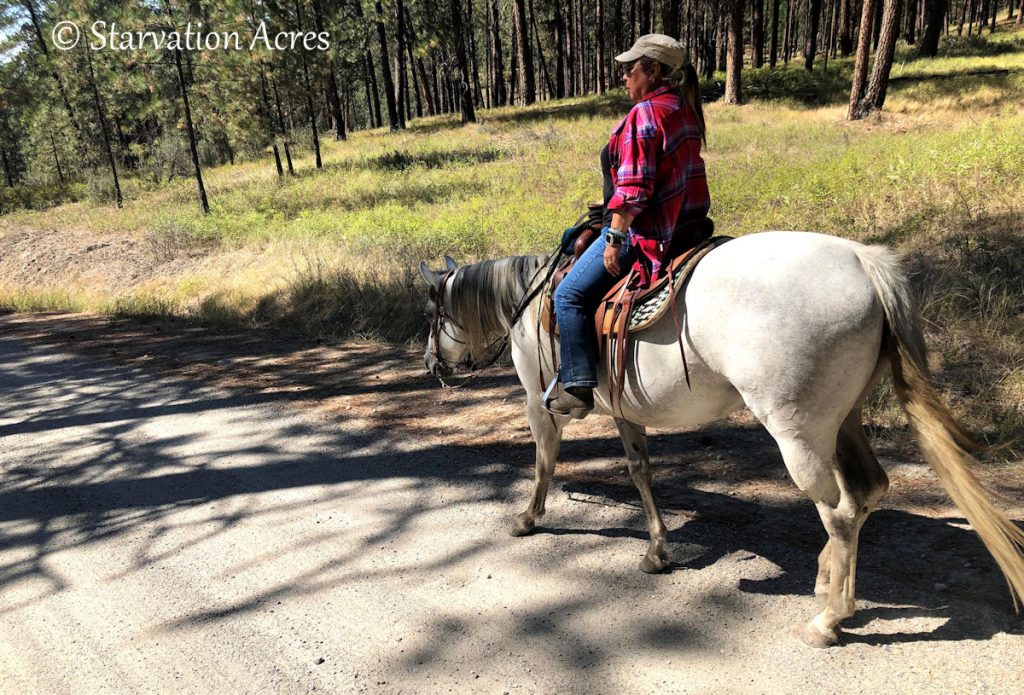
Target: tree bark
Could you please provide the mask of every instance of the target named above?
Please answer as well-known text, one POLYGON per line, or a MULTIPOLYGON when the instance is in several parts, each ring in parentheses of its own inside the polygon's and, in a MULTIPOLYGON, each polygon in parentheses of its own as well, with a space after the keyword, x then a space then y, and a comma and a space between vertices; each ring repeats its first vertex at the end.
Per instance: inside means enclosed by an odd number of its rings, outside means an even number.
MULTIPOLYGON (((88 48, 85 48, 91 89, 93 93, 97 116, 101 126, 101 132, 112 176, 115 193, 115 201, 118 208, 123 208, 123 199, 121 190, 107 122, 101 101, 95 77, 91 52, 88 48)), ((181 73, 179 53, 179 74, 181 73)), ((189 125, 191 129, 191 122, 189 118, 189 125)))
MULTIPOLYGON (((597 92, 599 95, 605 93, 607 87, 605 58, 605 35, 603 22, 604 12, 603 0, 595 0, 596 49, 595 53, 596 55, 595 72, 597 92)), ((675 33, 665 32, 675 36, 678 32, 678 11, 675 15, 676 20, 675 33)), ((668 3, 669 7, 676 7, 676 3, 671 0, 668 3)))
POLYGON ((397 66, 397 82, 396 107, 399 118, 399 126, 404 129, 407 125, 408 105, 407 101, 408 87, 408 81, 406 67, 406 36, 402 19, 404 12, 404 0, 396 0, 395 6, 396 12, 396 33, 397 53, 396 58, 397 66))
POLYGON ((462 13, 459 0, 449 0, 452 26, 456 41, 456 56, 458 62, 461 82, 460 87, 461 119, 463 123, 476 122, 472 88, 469 82, 469 69, 464 34, 462 13))
POLYGON ((51 145, 51 149, 60 182, 63 186, 66 182, 63 173, 54 138, 52 130, 49 133, 49 138, 51 145))
POLYGON ((848 114, 848 120, 855 120, 859 118, 858 114, 859 104, 864 94, 870 48, 872 28, 875 12, 875 0, 864 0, 858 37, 858 44, 852 81, 850 102, 848 114))
POLYGON ((528 105, 536 102, 536 92, 532 54, 530 49, 528 25, 525 0, 515 0, 514 9, 514 30, 517 47, 517 52, 519 61, 518 80, 518 90, 523 104, 528 105))
POLYGON ((813 71, 813 64, 816 57, 818 45, 818 36, 822 11, 822 0, 808 0, 807 29, 804 54, 805 60, 805 69, 809 71, 813 71))
POLYGON ((854 7, 853 0, 841 0, 839 14, 839 52, 842 57, 847 57, 851 54, 853 49, 852 40, 852 19, 854 11, 854 7))
MULTIPOLYGON (((187 87, 182 66, 181 51, 175 47, 175 60, 180 89, 183 103, 188 137, 200 204, 204 214, 210 214, 209 205, 202 177, 201 168, 198 155, 197 144, 192 119, 187 87)), ((120 202, 120 192, 118 188, 118 198, 120 202)), ((116 170, 115 172, 115 186, 116 182, 116 170)), ((90 74, 91 72, 91 60, 90 62, 90 74)))
POLYGON ((395 86, 392 76, 389 58, 390 54, 388 47, 387 36, 383 16, 381 0, 375 0, 376 27, 381 51, 381 71, 388 112, 390 130, 394 131, 400 129, 400 123, 395 94, 395 86))
POLYGON ((259 61, 261 95, 263 105, 262 114, 265 126, 268 127, 271 137, 273 154, 274 154, 276 169, 279 177, 283 176, 283 171, 279 149, 277 141, 277 135, 269 100, 264 67, 262 60, 259 61))
POLYGON ((540 40, 540 34, 536 22, 536 15, 531 12, 531 19, 533 34, 534 36, 545 84, 547 88, 548 98, 554 97, 555 89, 548 72, 547 63, 542 48, 540 40))
POLYGON ((270 83, 274 96, 277 116, 285 153, 288 171, 291 176, 295 174, 290 151, 290 140, 288 136, 288 131, 285 125, 280 97, 278 88, 271 72, 270 83))
POLYGON ((751 59, 752 67, 759 68, 763 66, 764 60, 764 0, 752 0, 751 29, 751 42, 752 48, 751 59))
POLYGON ((680 27, 679 0, 664 0, 662 7, 662 13, 663 33, 676 38, 680 37, 680 27))
POLYGON ((4 169, 6 182, 9 188, 14 188, 14 183, 13 174, 11 165, 7 155, 7 150, 4 148, 0 148, 0 157, 2 161, 4 169))
POLYGON ((743 45, 744 12, 745 0, 731 0, 728 31, 728 48, 726 68, 725 104, 743 104, 741 74, 744 54, 743 45))
POLYGON ((491 54, 492 68, 494 72, 494 82, 492 86, 494 93, 494 106, 504 106, 507 102, 507 98, 504 79, 504 73, 502 51, 502 44, 500 28, 500 17, 498 0, 490 0, 489 6, 492 18, 492 50, 491 54))
POLYGON ((945 25, 945 20, 947 0, 924 0, 924 29, 918 47, 918 55, 922 57, 935 57, 938 52, 938 46, 942 31, 945 25))
MULTIPOLYGON (((345 118, 341 107, 341 103, 338 93, 338 86, 334 69, 333 49, 329 49, 323 57, 326 63, 324 70, 327 77, 327 95, 334 123, 334 137, 336 141, 346 139, 346 127, 345 118)), ((325 27, 320 0, 312 0, 312 4, 317 32, 325 32, 325 27)))
POLYGON ((879 46, 872 71, 871 81, 853 116, 855 118, 863 118, 871 113, 882 109, 886 96, 887 88, 893 60, 895 46, 899 30, 899 17, 902 0, 886 0, 883 13, 882 27, 880 33, 879 46))

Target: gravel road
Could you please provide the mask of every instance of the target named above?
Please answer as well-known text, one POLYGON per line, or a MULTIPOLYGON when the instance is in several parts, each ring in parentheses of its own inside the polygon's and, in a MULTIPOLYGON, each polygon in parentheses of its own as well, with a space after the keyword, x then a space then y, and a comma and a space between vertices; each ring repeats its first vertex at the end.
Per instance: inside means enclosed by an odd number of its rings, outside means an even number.
MULTIPOLYGON (((506 530, 531 488, 528 447, 456 446, 430 430, 430 416, 421 417, 421 430, 368 428, 362 419, 340 411, 296 406, 280 389, 234 389, 122 364, 25 337, 2 319, 0 329, 0 687, 2 693, 374 693, 754 693, 1024 693, 1024 622, 1013 614, 1006 588, 975 536, 957 519, 914 511, 912 496, 898 498, 901 480, 908 496, 928 473, 911 464, 893 464, 895 502, 871 518, 860 545, 859 612, 847 625, 843 647, 812 651, 790 635, 790 627, 811 615, 814 560, 824 538, 811 505, 794 496, 777 469, 757 487, 729 487, 729 455, 705 446, 702 475, 668 473, 654 483, 665 509, 677 565, 667 574, 649 577, 636 570, 646 544, 645 525, 610 435, 567 442, 569 468, 560 467, 543 525, 533 537, 511 539, 506 530)), ((722 432, 674 435, 651 445, 670 452, 713 440, 759 436, 727 425, 722 432)))

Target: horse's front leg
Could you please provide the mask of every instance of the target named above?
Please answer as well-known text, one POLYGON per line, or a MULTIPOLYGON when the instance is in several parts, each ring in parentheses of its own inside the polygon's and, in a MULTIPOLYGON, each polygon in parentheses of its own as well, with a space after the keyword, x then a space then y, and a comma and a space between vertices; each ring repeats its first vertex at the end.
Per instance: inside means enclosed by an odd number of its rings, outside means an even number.
POLYGON ((535 484, 532 498, 526 510, 517 516, 510 531, 512 536, 522 536, 531 533, 534 529, 537 521, 545 512, 545 502, 550 481, 553 474, 560 445, 562 432, 565 422, 564 418, 550 416, 542 407, 539 398, 531 396, 528 400, 527 409, 530 428, 536 445, 535 484))
POLYGON ((669 566, 671 562, 667 547, 667 530, 653 499, 646 433, 645 429, 641 426, 616 418, 616 424, 627 455, 629 473, 640 494, 647 518, 650 536, 650 544, 646 554, 640 563, 640 570, 646 573, 657 573, 669 566))

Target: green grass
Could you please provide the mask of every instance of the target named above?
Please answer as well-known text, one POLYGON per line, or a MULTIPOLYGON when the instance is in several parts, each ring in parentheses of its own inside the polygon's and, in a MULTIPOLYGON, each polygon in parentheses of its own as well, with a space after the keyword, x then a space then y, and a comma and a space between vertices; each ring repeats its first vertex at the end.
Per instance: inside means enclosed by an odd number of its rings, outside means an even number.
MULTIPOLYGON (((144 278, 122 297, 94 297, 84 285, 64 289, 15 287, 0 295, 0 307, 17 310, 86 309, 143 317, 192 316, 220 325, 280 325, 309 335, 340 337, 356 335, 398 341, 421 337, 423 296, 413 268, 424 258, 437 266, 446 252, 462 262, 493 256, 551 250, 563 230, 600 194, 598 152, 629 104, 622 93, 480 112, 477 125, 460 126, 454 117, 416 119, 404 133, 357 132, 346 142, 324 142, 324 170, 317 171, 308 152, 296 159, 297 176, 278 178, 270 159, 205 171, 212 214, 199 214, 193 181, 179 178, 164 186, 128 179, 124 211, 95 200, 100 183, 74 194, 77 201, 55 206, 61 191, 40 190, 32 202, 42 210, 19 210, 0 218, 0 230, 43 228, 132 236, 143 241, 154 258, 165 261, 165 276, 144 278), (187 273, 174 273, 174 260, 187 253, 207 260, 187 273)), ((884 113, 861 122, 845 122, 851 60, 832 60, 808 74, 800 65, 744 72, 750 103, 742 107, 708 103, 709 144, 705 152, 716 224, 721 233, 740 235, 766 229, 805 229, 893 246, 913 258, 935 363, 947 395, 972 427, 993 437, 1024 436, 1024 254, 1019 241, 1024 222, 1024 36, 1004 23, 992 37, 944 40, 940 58, 919 60, 912 47, 900 46, 884 113)), ((884 391, 870 410, 876 427, 897 426, 892 400, 884 391)))

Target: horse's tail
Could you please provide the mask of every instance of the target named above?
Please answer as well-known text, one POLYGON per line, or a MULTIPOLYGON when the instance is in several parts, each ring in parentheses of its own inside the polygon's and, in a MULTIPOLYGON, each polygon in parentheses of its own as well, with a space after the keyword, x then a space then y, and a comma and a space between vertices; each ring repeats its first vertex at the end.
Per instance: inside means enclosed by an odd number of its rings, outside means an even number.
POLYGON ((876 291, 885 313, 886 326, 883 350, 891 365, 896 394, 908 417, 911 428, 926 460, 936 473, 944 488, 981 538, 1001 569, 1009 586, 1015 609, 1019 612, 1020 601, 1024 596, 1024 531, 992 504, 987 493, 968 466, 974 459, 966 450, 981 449, 961 427, 930 382, 924 341, 918 323, 910 286, 897 258, 884 247, 859 247, 857 254, 876 291))

